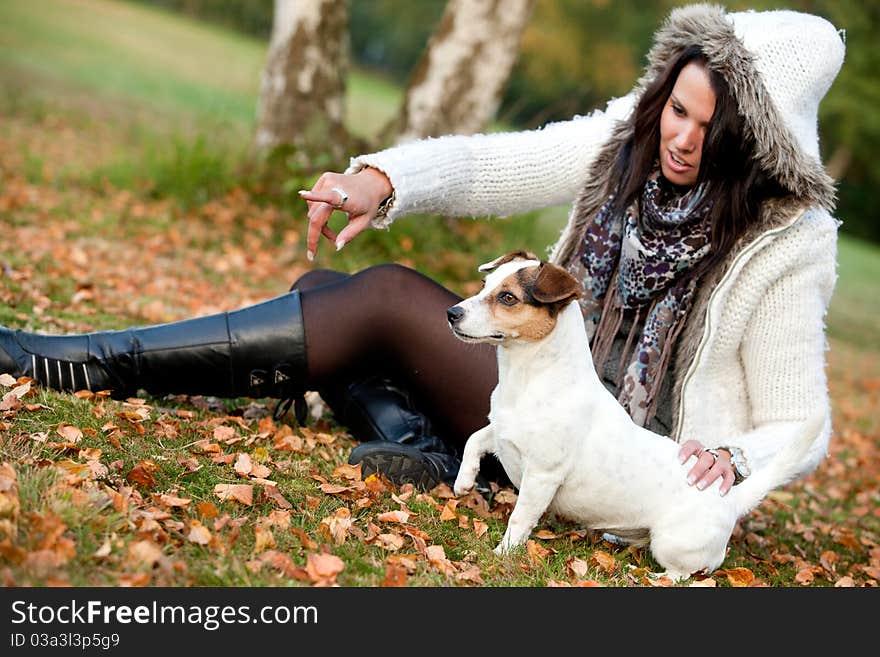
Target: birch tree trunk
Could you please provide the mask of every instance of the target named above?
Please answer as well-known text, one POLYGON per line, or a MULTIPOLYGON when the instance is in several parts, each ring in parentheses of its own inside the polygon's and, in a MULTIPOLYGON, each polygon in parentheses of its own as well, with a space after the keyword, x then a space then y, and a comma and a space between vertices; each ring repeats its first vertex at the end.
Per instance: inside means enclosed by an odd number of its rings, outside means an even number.
POLYGON ((496 113, 504 88, 516 59, 521 37, 536 0, 449 0, 439 26, 432 36, 411 77, 400 112, 382 132, 385 141, 403 142, 424 137, 448 134, 471 134, 482 130, 496 113))
POLYGON ((347 132, 344 126, 345 79, 348 69, 348 3, 340 0, 275 0, 272 32, 266 63, 261 78, 257 115, 257 128, 254 142, 257 150, 265 152, 279 145, 290 145, 309 158, 324 152, 339 159, 347 148, 347 132))

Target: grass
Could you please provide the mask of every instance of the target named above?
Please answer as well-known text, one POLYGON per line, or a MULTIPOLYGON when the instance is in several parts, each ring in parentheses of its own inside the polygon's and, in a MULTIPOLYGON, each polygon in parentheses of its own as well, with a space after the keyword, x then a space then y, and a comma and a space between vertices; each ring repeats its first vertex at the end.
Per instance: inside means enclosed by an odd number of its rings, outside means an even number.
MULTIPOLYGON (((489 506, 474 497, 454 502, 443 489, 425 494, 375 479, 362 481, 344 467, 353 440, 327 413, 300 428, 290 416, 272 421, 272 400, 219 400, 191 397, 115 401, 99 395, 83 399, 36 388, 22 398, 23 405, 0 412, 0 463, 13 464, 14 478, 0 471, 0 575, 10 584, 255 586, 339 583, 346 586, 377 586, 389 578, 412 585, 544 586, 550 584, 657 585, 647 574, 657 566, 644 551, 616 549, 571 524, 548 519, 526 550, 500 560, 491 553, 505 527, 511 499, 501 490, 489 506), (218 498, 217 484, 252 485, 251 504, 218 498), (345 568, 323 580, 309 564, 327 553, 339 558, 345 568), (270 471, 265 478, 235 470, 243 455, 270 471), (405 522, 379 518, 392 510, 409 513, 405 522)), ((298 200, 259 196, 241 163, 248 156, 264 43, 147 7, 103 0, 0 3, 0 223, 4 234, 0 248, 0 324, 52 332, 81 331, 179 319, 237 307, 277 294, 313 265, 304 260, 304 208, 298 200)), ((832 456, 809 479, 774 494, 738 525, 724 571, 703 584, 793 586, 876 585, 878 521, 877 464, 880 439, 878 309, 873 301, 880 268, 878 248, 842 235, 839 248, 840 276, 828 318, 829 376, 836 427, 832 456)), ((561 229, 567 209, 487 221, 414 217, 397 223, 392 231, 370 231, 337 255, 322 244, 318 265, 353 271, 378 262, 394 261, 416 267, 463 295, 478 285, 475 266, 510 248, 527 248, 542 254, 561 229)), ((368 138, 393 114, 401 90, 360 70, 351 72, 348 119, 350 130, 368 138)))

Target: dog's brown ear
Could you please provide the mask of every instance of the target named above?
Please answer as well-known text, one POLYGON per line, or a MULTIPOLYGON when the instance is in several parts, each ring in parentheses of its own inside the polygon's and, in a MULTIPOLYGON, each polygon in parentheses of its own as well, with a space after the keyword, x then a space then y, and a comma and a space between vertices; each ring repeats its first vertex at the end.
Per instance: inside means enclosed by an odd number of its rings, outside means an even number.
POLYGON ((538 302, 547 304, 573 300, 580 296, 582 289, 581 284, 566 270, 556 265, 543 262, 534 283, 532 295, 538 302))
POLYGON ((501 256, 490 262, 482 264, 478 267, 478 271, 490 271, 506 263, 517 259, 534 260, 539 260, 538 256, 530 252, 522 250, 517 250, 501 256))

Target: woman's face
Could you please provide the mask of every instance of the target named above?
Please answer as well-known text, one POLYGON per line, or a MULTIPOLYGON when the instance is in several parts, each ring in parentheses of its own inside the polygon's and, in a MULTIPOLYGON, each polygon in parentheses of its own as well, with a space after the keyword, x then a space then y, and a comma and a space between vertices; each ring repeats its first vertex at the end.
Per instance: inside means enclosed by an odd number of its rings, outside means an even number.
POLYGON ((663 176, 675 185, 692 186, 696 183, 701 161, 703 140, 715 107, 716 98, 711 86, 709 75, 705 68, 698 63, 690 62, 682 69, 661 113, 659 157, 663 176))

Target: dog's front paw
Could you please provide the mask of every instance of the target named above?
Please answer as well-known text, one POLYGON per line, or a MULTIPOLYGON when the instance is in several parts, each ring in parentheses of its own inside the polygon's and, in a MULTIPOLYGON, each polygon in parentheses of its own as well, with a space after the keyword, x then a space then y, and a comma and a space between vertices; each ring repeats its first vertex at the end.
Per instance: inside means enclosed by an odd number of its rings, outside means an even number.
POLYGON ((474 489, 475 484, 475 478, 471 477, 462 476, 461 471, 455 481, 453 487, 453 491, 457 497, 463 495, 474 489))
POLYGON ((475 482, 472 478, 469 482, 462 479, 456 479, 454 484, 452 486, 452 492, 458 495, 463 495, 473 490, 475 482))

